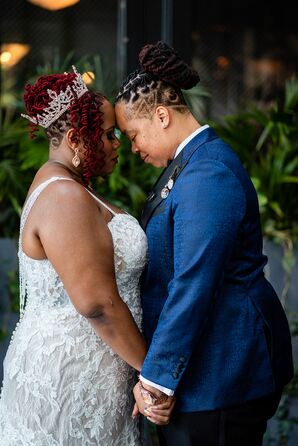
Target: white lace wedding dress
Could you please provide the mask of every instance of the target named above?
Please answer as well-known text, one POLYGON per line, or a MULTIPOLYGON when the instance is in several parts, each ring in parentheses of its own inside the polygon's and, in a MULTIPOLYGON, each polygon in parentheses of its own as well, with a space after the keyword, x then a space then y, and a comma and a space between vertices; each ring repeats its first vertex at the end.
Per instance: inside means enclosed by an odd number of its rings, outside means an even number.
MULTIPOLYGON (((19 256, 21 287, 21 318, 12 337, 4 362, 4 378, 0 402, 0 446, 139 446, 141 442, 137 421, 132 419, 133 398, 132 389, 135 382, 135 371, 130 367, 102 341, 85 318, 77 312, 68 296, 58 275, 48 260, 35 260, 29 257, 23 252, 21 242, 22 231, 29 213, 36 200, 48 184, 62 178, 53 177, 37 187, 28 199, 24 207, 21 219, 19 256)), ((116 277, 119 293, 128 306, 139 327, 141 323, 141 311, 139 293, 139 278, 146 261, 147 249, 147 242, 145 234, 134 217, 127 214, 116 214, 108 208, 114 216, 108 224, 113 240, 116 277)))

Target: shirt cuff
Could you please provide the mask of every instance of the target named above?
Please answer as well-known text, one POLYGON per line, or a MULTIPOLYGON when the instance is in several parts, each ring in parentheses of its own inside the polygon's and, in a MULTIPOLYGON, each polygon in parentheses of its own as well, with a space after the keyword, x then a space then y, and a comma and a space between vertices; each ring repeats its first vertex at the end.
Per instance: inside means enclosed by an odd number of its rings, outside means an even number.
POLYGON ((164 393, 169 396, 173 396, 174 395, 174 391, 170 389, 164 387, 160 385, 156 384, 145 378, 140 375, 139 378, 144 383, 156 388, 164 393))

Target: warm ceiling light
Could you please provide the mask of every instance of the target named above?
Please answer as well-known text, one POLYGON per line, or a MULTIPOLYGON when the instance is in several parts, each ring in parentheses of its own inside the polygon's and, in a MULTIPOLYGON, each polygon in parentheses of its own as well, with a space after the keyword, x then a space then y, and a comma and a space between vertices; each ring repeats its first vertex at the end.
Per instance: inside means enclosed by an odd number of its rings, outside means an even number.
POLYGON ((5 68, 9 68, 13 66, 19 62, 29 51, 30 50, 30 46, 25 44, 15 43, 9 43, 1 45, 1 49, 0 62, 2 67, 5 68))
POLYGON ((54 11, 57 10, 65 8, 73 5, 79 2, 81 0, 28 0, 29 2, 42 8, 54 11))
POLYGON ((83 72, 82 78, 87 85, 90 84, 92 84, 95 78, 95 74, 93 72, 89 71, 84 73, 83 72))

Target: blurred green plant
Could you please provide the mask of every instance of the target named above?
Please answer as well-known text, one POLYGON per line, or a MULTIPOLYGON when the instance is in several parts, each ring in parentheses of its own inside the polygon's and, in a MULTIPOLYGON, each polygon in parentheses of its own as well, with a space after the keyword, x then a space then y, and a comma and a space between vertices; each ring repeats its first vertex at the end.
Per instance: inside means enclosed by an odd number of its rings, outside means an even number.
POLYGON ((277 100, 266 111, 254 106, 248 111, 225 117, 223 124, 212 123, 213 127, 222 138, 233 147, 244 164, 256 188, 258 195, 263 231, 265 236, 282 245, 284 250, 283 265, 285 272, 285 286, 283 291, 282 300, 284 307, 290 283, 292 269, 295 263, 293 248, 298 242, 298 79, 293 79, 285 81, 284 97, 277 100))
POLYGON ((206 117, 205 99, 211 97, 211 92, 204 86, 199 84, 189 90, 183 90, 183 94, 189 107, 196 118, 199 122, 204 121, 206 117))
POLYGON ((28 141, 28 136, 26 130, 26 125, 17 115, 19 109, 15 102, 5 107, 0 107, 0 202, 1 206, 0 223, 0 236, 5 237, 16 237, 18 230, 21 207, 31 180, 34 175, 32 170, 29 174, 28 168, 22 168, 22 157, 24 154, 24 147, 29 147, 35 153, 32 146, 36 147, 36 154, 40 149, 38 142, 28 141))
POLYGON ((221 137, 232 146, 239 156, 249 173, 257 190, 264 232, 269 237, 280 240, 291 239, 293 243, 298 243, 298 79, 292 79, 285 82, 284 98, 277 101, 266 111, 254 107, 249 111, 225 117, 224 124, 213 123, 214 128, 221 137))
POLYGON ((9 298, 7 303, 2 300, 0 304, 1 327, 0 328, 0 342, 6 339, 9 334, 9 321, 11 312, 15 313, 19 313, 19 276, 17 271, 11 270, 6 275, 8 295, 9 298))

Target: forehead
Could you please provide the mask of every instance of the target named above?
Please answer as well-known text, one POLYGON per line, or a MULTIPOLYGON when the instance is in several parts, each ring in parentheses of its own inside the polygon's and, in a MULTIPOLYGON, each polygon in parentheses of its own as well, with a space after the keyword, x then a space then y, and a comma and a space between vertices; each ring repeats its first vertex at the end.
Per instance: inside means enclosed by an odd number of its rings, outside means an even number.
POLYGON ((119 124, 119 122, 124 123, 130 122, 133 117, 132 111, 130 106, 122 101, 119 101, 115 106, 116 119, 119 124))
POLYGON ((102 111, 104 115, 104 121, 106 124, 110 123, 114 124, 115 120, 115 112, 113 107, 111 103, 107 100, 105 100, 102 105, 101 108, 102 111))
POLYGON ((128 132, 133 131, 142 127, 149 124, 148 123, 149 118, 140 117, 136 117, 130 105, 125 103, 122 101, 117 103, 115 107, 117 125, 122 132, 128 132))

